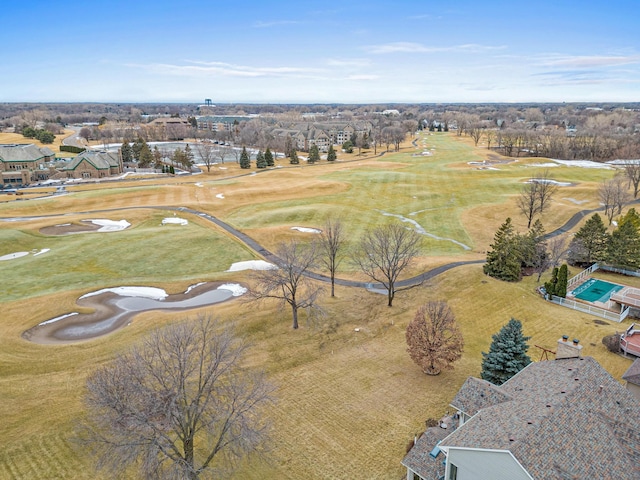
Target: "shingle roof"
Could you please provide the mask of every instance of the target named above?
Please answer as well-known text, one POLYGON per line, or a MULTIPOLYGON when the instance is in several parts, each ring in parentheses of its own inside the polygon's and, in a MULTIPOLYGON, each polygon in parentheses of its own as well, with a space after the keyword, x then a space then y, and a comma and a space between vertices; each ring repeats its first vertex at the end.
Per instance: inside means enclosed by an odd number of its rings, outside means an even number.
POLYGON ((445 466, 442 464, 445 458, 443 454, 439 454, 434 460, 429 454, 439 442, 449 434, 451 430, 447 430, 437 427, 433 427, 427 429, 415 444, 402 461, 402 465, 410 469, 415 472, 419 472, 420 476, 426 480, 434 480, 445 473, 445 466))
POLYGON ((636 385, 640 385, 640 357, 633 362, 633 363, 626 372, 622 375, 622 379, 628 382, 636 385))
POLYGON ((479 410, 476 415, 442 442, 442 446, 486 449, 509 450, 534 479, 580 478, 610 478, 636 480, 640 477, 640 405, 630 392, 620 385, 592 357, 585 357, 532 363, 499 388, 511 399, 479 410))
POLYGON ((5 144, 0 146, 0 161, 8 162, 19 161, 36 161, 47 156, 53 155, 53 152, 49 149, 44 150, 38 147, 34 144, 5 144))
POLYGON ((509 400, 510 396, 503 391, 497 386, 487 381, 473 377, 469 377, 465 382, 456 395, 451 403, 452 406, 470 416, 474 415, 481 409, 509 400))
POLYGON ((95 167, 96 169, 101 170, 108 169, 112 167, 117 167, 119 164, 119 160, 117 154, 110 152, 86 151, 79 154, 72 160, 69 163, 63 170, 74 170, 84 161, 86 161, 95 167))

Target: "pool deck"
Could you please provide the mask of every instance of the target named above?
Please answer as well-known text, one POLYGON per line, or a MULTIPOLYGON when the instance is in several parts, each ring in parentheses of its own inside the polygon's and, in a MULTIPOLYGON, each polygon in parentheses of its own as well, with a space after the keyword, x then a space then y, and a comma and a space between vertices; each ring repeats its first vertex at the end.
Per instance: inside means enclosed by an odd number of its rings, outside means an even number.
POLYGON ((622 350, 625 354, 631 354, 640 357, 640 330, 635 330, 635 324, 632 324, 622 336, 620 340, 620 346, 622 350))

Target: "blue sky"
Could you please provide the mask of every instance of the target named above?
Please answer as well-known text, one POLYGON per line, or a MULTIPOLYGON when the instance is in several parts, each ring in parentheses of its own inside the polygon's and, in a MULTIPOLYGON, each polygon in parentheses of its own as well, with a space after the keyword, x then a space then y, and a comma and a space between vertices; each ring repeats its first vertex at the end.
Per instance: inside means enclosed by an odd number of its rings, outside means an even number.
POLYGON ((5 2, 0 10, 0 101, 9 102, 201 102, 208 97, 219 103, 521 102, 640 101, 640 6, 636 0, 474 1, 302 1, 122 0, 107 1, 33 0, 29 2, 5 2))

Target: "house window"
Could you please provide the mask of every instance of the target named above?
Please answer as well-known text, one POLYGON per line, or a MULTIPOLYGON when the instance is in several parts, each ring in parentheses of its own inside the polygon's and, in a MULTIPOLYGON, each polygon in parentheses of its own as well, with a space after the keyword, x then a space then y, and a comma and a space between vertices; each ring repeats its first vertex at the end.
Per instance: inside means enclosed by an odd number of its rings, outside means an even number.
POLYGON ((457 466, 451 463, 449 463, 449 475, 448 480, 456 480, 457 478, 457 466))

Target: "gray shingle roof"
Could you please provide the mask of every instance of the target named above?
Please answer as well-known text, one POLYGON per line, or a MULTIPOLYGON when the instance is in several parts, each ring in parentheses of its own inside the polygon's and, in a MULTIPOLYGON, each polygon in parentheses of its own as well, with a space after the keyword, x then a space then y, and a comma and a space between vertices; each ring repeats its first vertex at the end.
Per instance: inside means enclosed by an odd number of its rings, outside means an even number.
POLYGON ((636 385, 640 385, 640 357, 633 362, 633 363, 626 372, 622 375, 622 379, 628 382, 636 385))
POLYGON ((74 170, 84 161, 86 161, 92 165, 98 170, 103 170, 119 166, 119 160, 117 154, 112 152, 86 151, 79 154, 72 160, 69 163, 63 170, 74 170))
POLYGON ((481 409, 509 400, 510 396, 503 391, 497 386, 487 381, 473 377, 469 377, 465 382, 456 395, 451 403, 452 406, 470 416, 474 415, 481 409))
POLYGON ((49 148, 42 149, 33 144, 4 144, 0 146, 0 161, 9 162, 18 161, 16 162, 25 161, 36 161, 45 157, 53 155, 53 153, 49 148))
POLYGON ((442 442, 442 446, 509 450, 534 479, 576 478, 580 479, 597 478, 640 479, 640 405, 630 392, 617 382, 591 357, 585 357, 532 363, 499 388, 509 398, 503 402, 480 409, 476 415, 442 442))
POLYGON ((438 427, 433 427, 427 429, 423 434, 416 442, 414 446, 407 454, 401 463, 415 472, 419 472, 421 477, 426 480, 436 480, 440 475, 444 475, 446 467, 442 464, 446 457, 441 452, 434 460, 429 454, 438 443, 450 433, 450 430, 443 429, 438 427))

